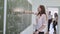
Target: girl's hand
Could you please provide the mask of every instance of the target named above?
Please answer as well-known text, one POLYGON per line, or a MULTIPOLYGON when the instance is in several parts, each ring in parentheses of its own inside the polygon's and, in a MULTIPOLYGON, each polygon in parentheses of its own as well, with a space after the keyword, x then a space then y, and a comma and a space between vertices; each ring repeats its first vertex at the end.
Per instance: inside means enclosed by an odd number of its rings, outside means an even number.
POLYGON ((40 32, 36 31, 32 34, 38 34, 40 32))
POLYGON ((36 31, 35 34, 38 34, 39 32, 40 31, 36 31))

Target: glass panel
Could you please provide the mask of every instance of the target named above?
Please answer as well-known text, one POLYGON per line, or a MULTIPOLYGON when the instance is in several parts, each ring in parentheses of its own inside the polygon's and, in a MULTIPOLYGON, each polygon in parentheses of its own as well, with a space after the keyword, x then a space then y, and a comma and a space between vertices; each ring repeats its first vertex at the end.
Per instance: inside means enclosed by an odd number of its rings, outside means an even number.
POLYGON ((0 34, 3 34, 3 22, 4 10, 4 0, 0 0, 0 34))
POLYGON ((20 32, 24 31, 31 23, 31 15, 27 14, 22 14, 16 11, 15 13, 13 10, 19 10, 17 9, 24 10, 28 10, 32 11, 32 5, 26 0, 8 0, 7 9, 7 23, 6 27, 7 25, 6 29, 6 31, 7 29, 6 34, 20 34, 20 32))

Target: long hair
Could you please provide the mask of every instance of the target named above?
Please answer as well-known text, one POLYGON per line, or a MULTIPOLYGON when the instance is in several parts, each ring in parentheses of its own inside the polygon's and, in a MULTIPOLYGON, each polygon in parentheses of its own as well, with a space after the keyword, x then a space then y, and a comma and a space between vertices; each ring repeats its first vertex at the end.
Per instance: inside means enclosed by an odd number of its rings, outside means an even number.
POLYGON ((39 11, 38 16, 40 13, 40 17, 42 14, 46 14, 44 5, 40 5, 39 8, 41 8, 41 11, 39 11))
POLYGON ((58 14, 56 13, 55 12, 54 17, 58 17, 58 14))
POLYGON ((40 13, 36 14, 42 16, 42 14, 45 14, 46 16, 46 21, 47 19, 47 15, 46 14, 44 5, 40 5, 39 8, 41 8, 41 11, 38 12, 40 13))

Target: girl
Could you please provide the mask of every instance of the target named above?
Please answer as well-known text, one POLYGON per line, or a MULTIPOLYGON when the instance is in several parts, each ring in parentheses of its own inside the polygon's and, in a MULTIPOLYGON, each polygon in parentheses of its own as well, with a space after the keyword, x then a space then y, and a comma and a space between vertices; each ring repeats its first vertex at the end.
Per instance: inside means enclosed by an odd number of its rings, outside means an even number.
POLYGON ((53 23, 54 33, 56 34, 56 26, 58 22, 58 14, 56 12, 54 15, 54 19, 53 23))
POLYGON ((47 18, 45 10, 45 7, 42 5, 41 4, 38 8, 38 12, 36 20, 37 24, 36 25, 36 29, 35 34, 45 34, 47 31, 47 18))

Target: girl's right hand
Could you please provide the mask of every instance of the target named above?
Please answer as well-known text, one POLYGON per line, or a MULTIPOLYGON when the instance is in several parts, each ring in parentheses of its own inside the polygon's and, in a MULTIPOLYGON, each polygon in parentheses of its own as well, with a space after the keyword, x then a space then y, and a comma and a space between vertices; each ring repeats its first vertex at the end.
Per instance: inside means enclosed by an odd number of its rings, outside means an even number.
POLYGON ((37 31, 32 34, 38 34, 40 32, 37 31))

